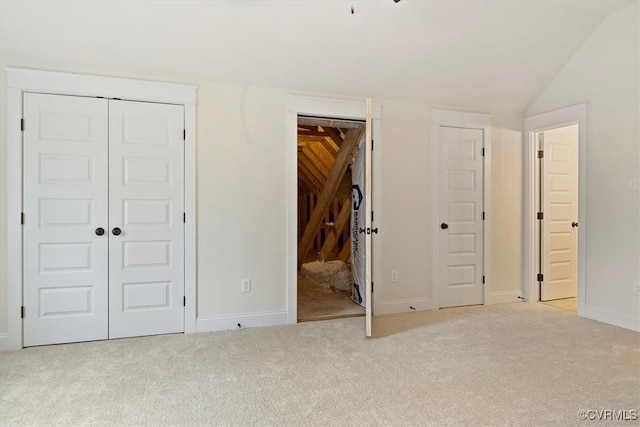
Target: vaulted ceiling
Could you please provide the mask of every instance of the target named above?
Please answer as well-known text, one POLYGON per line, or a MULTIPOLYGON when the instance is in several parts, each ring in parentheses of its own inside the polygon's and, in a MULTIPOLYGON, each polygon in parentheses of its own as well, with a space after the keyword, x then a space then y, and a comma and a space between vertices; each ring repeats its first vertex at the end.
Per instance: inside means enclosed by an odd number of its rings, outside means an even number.
POLYGON ((544 0, 516 1, 353 1, 349 0, 321 1, 101 1, 22 1, 2 0, 0 4, 0 42, 2 66, 17 66, 132 76, 189 82, 213 81, 279 87, 295 90, 352 96, 427 102, 444 106, 461 106, 487 112, 523 112, 608 13, 630 2, 613 0, 567 1, 544 0))

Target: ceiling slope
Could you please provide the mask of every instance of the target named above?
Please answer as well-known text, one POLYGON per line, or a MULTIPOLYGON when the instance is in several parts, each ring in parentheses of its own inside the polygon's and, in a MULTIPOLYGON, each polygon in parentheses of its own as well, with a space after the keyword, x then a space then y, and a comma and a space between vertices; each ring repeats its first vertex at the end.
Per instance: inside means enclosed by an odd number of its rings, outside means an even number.
POLYGON ((0 42, 2 65, 76 71, 190 82, 212 81, 278 87, 301 91, 424 102, 446 106, 461 106, 487 112, 523 112, 607 14, 629 2, 612 0, 570 1, 361 1, 134 1, 4 1, 0 3, 0 42), (349 13, 352 2, 356 13, 349 13))

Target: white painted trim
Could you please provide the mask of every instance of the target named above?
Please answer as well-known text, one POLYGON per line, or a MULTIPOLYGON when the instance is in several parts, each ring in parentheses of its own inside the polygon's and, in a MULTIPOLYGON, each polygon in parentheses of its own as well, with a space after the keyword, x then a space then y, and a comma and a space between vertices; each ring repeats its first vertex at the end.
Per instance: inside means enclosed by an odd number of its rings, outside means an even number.
POLYGON ((22 133, 20 127, 20 120, 22 116, 22 91, 16 88, 7 88, 6 109, 7 116, 6 121, 7 142, 5 163, 7 168, 7 198, 6 202, 7 224, 7 236, 6 240, 7 248, 6 280, 7 286, 7 339, 3 340, 1 350, 14 350, 21 349, 23 343, 21 309, 23 299, 22 290, 22 227, 20 218, 22 210, 22 169, 23 165, 22 154, 22 133))
POLYGON ((141 101, 187 105, 196 105, 196 86, 161 82, 137 80, 121 78, 48 71, 30 69, 6 68, 6 77, 7 87, 19 89, 24 92, 32 92, 95 97, 101 96, 107 98, 119 98, 124 100, 141 101))
POLYGON ((196 87, 166 83, 33 70, 6 68, 7 90, 7 200, 7 330, 8 337, 0 342, 0 350, 17 349, 22 348, 22 320, 20 316, 20 308, 22 304, 22 227, 20 223, 20 214, 22 210, 22 135, 19 122, 22 116, 23 92, 30 92, 82 96, 103 96, 107 98, 118 98, 130 100, 185 105, 185 126, 187 137, 185 151, 185 210, 187 214, 187 223, 185 227, 185 294, 187 301, 184 326, 187 333, 195 331, 196 311, 196 204, 195 196, 196 184, 195 152, 196 148, 196 87))
POLYGON ((199 318, 196 323, 196 333, 222 330, 237 329, 239 323, 243 328, 248 327, 257 327, 281 325, 287 323, 287 312, 283 311, 276 312, 252 313, 247 314, 214 316, 199 318))
POLYGON ((579 138, 578 144, 579 162, 578 207, 579 211, 578 220, 578 315, 588 317, 586 310, 587 298, 586 253, 586 235, 587 221, 586 210, 587 188, 586 172, 587 134, 587 104, 584 103, 529 117, 524 119, 523 143, 524 147, 524 206, 523 279, 523 290, 526 301, 533 303, 539 301, 539 289, 536 276, 537 254, 539 250, 538 233, 539 224, 536 218, 538 196, 536 187, 539 177, 535 163, 537 158, 537 145, 536 136, 539 132, 570 125, 578 124, 579 138))
MULTIPOLYGON (((287 318, 286 323, 297 323, 297 179, 297 119, 298 115, 362 120, 366 120, 366 104, 364 100, 359 100, 317 97, 302 95, 289 95, 287 102, 286 134, 287 142, 286 155, 287 215, 287 260, 285 273, 287 278, 287 318)), ((382 103, 372 102, 372 123, 375 142, 375 148, 372 154, 374 167, 372 171, 373 207, 375 214, 376 226, 380 226, 381 222, 379 216, 381 212, 380 184, 380 149, 382 141, 381 123, 382 113, 382 103)), ((379 261, 380 245, 380 239, 373 239, 373 282, 378 277, 381 266, 379 261)))
POLYGON ((431 143, 430 147, 431 165, 431 198, 432 216, 432 270, 433 304, 434 310, 440 306, 439 290, 440 286, 439 271, 439 220, 440 215, 439 208, 439 190, 440 184, 439 180, 440 128, 444 126, 475 129, 483 130, 484 146, 485 151, 483 179, 484 191, 484 210, 487 218, 484 222, 483 251, 483 259, 485 280, 484 291, 484 304, 493 304, 491 296, 492 273, 491 269, 492 259, 491 244, 492 240, 491 179, 492 128, 491 124, 492 116, 488 114, 472 113, 433 109, 431 113, 431 143))
POLYGON ((589 306, 586 305, 584 317, 594 320, 631 330, 638 332, 640 332, 640 322, 637 318, 629 317, 621 315, 589 306))
POLYGON ((196 131, 196 104, 185 104, 185 118, 184 122, 186 131, 184 157, 185 155, 185 177, 184 200, 186 217, 184 241, 185 246, 184 261, 184 285, 186 299, 184 329, 184 333, 195 333, 196 329, 197 301, 196 285, 197 281, 197 236, 196 232, 197 224, 197 181, 196 172, 197 168, 196 131))
MULTIPOLYGON (((344 99, 308 96, 304 95, 289 95, 287 103, 287 111, 295 113, 298 115, 306 115, 318 117, 324 117, 362 120, 366 120, 366 105, 365 100, 344 99)), ((382 104, 373 102, 371 115, 372 119, 381 119, 382 113, 382 104)))
POLYGON ((490 293, 488 300, 485 304, 498 304, 518 302, 520 295, 520 291, 500 291, 498 292, 494 292, 490 293))
POLYGON ((388 314, 407 312, 407 307, 414 307, 418 311, 432 310, 435 308, 433 300, 429 298, 418 298, 414 299, 394 300, 382 302, 376 305, 376 316, 388 314))
POLYGON ((0 334, 0 351, 8 350, 10 349, 8 341, 9 338, 7 333, 4 333, 0 334))

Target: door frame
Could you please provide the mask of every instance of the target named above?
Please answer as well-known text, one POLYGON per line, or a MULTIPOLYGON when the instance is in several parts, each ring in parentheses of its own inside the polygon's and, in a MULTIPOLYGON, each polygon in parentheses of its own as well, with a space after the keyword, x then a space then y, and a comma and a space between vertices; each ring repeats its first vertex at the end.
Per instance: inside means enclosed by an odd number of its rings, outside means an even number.
POLYGON ((483 141, 485 153, 483 164, 483 201, 485 216, 483 223, 483 273, 485 280, 483 292, 483 305, 503 302, 491 296, 492 271, 490 267, 492 263, 492 253, 490 249, 492 244, 491 213, 491 139, 492 129, 491 124, 492 116, 488 114, 474 113, 434 109, 431 112, 431 143, 430 148, 431 164, 431 208, 432 263, 433 303, 434 309, 440 309, 440 256, 439 229, 440 205, 439 197, 440 185, 439 171, 440 165, 439 159, 440 153, 440 127, 450 127, 478 129, 483 131, 483 141))
POLYGON ((537 134, 544 131, 576 124, 578 125, 578 224, 578 259, 577 314, 584 317, 586 313, 586 229, 587 223, 586 206, 587 184, 586 180, 587 116, 587 104, 584 103, 524 118, 523 130, 524 160, 524 194, 523 291, 526 302, 535 303, 539 301, 540 293, 537 278, 538 255, 540 250, 538 238, 540 230, 539 223, 536 217, 539 195, 537 189, 541 178, 536 164, 537 158, 537 134))
POLYGON ((21 315, 23 300, 22 255, 23 257, 21 214, 23 210, 23 167, 21 122, 23 111, 23 92, 29 92, 74 96, 114 98, 136 101, 184 105, 185 145, 185 184, 184 193, 186 218, 184 239, 185 243, 185 259, 184 282, 186 302, 184 314, 184 333, 194 333, 196 322, 196 138, 196 86, 108 77, 16 68, 6 68, 6 123, 7 153, 6 157, 7 179, 7 269, 6 273, 7 287, 7 335, 0 339, 0 350, 14 350, 23 348, 23 327, 21 315))
MULTIPOLYGON (((297 250, 298 246, 297 231, 298 210, 297 187, 298 180, 297 165, 297 125, 298 115, 335 118, 339 119, 366 120, 367 114, 365 100, 359 100, 296 95, 289 95, 287 101, 286 134, 287 145, 286 152, 287 224, 286 285, 287 309, 287 323, 292 324, 297 323, 297 250)), ((371 114, 372 122, 372 130, 378 149, 372 151, 372 181, 373 199, 372 210, 378 212, 375 216, 377 225, 381 224, 380 175, 380 149, 382 141, 381 129, 382 109, 382 104, 373 101, 371 114)), ((380 261, 380 239, 373 239, 372 260, 372 281, 379 277, 380 261)), ((367 301, 368 306, 372 301, 367 301)))

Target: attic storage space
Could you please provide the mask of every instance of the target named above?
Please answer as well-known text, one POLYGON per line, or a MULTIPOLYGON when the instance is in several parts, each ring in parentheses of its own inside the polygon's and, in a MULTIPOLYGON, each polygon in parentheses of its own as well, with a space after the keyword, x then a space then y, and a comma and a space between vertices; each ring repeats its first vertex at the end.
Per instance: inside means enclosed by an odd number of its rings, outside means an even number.
POLYGON ((352 299, 352 290, 354 281, 352 269, 351 220, 353 206, 352 195, 352 164, 360 146, 364 129, 363 122, 302 117, 298 118, 297 152, 298 168, 298 321, 323 320, 343 317, 364 316, 366 310, 352 299))

